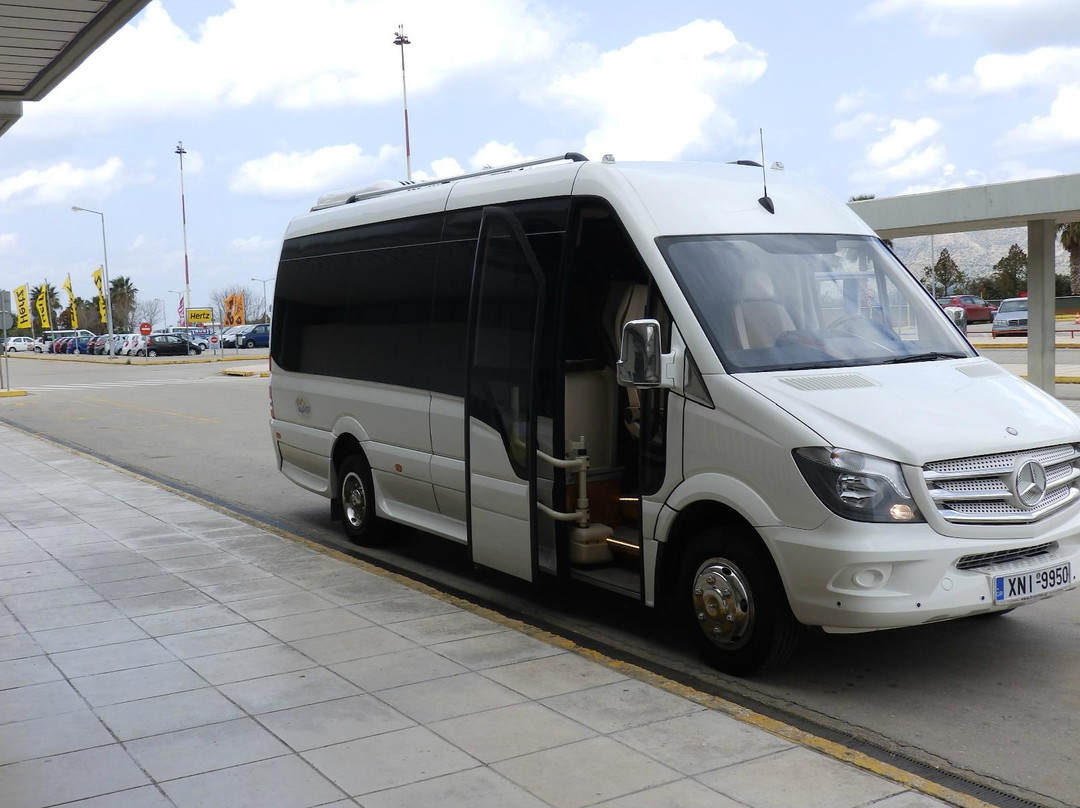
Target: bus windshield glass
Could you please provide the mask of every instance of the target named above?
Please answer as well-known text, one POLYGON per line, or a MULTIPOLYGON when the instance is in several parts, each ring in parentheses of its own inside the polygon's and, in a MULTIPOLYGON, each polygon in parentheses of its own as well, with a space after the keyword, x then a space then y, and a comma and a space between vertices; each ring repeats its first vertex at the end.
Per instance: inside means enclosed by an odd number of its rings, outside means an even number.
POLYGON ((855 366, 969 357, 977 355, 943 311, 882 243, 873 237, 806 234, 757 234, 726 236, 662 237, 657 242, 675 277, 728 373, 855 366))

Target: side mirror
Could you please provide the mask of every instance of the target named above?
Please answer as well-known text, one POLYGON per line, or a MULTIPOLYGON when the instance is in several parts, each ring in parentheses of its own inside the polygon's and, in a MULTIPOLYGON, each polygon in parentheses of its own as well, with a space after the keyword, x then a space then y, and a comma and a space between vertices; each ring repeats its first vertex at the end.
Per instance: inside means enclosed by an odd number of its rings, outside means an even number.
POLYGON ((618 383, 623 386, 648 388, 670 386, 671 380, 664 377, 663 369, 665 362, 670 363, 674 356, 662 354, 660 324, 656 319, 632 320, 623 326, 620 357, 617 366, 617 375, 618 383))

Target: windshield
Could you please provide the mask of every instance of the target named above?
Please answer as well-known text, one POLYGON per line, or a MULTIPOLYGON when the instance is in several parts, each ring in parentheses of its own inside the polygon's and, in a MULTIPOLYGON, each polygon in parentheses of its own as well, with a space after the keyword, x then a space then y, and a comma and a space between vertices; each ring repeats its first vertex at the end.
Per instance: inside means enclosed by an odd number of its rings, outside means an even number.
POLYGON ((1026 311, 1027 307, 1027 300, 1005 300, 1000 305, 998 312, 1002 313, 1026 311))
POLYGON ((657 242, 675 277, 728 372, 857 366, 976 356, 939 306, 876 238, 856 236, 781 234, 726 236, 662 237, 657 242))

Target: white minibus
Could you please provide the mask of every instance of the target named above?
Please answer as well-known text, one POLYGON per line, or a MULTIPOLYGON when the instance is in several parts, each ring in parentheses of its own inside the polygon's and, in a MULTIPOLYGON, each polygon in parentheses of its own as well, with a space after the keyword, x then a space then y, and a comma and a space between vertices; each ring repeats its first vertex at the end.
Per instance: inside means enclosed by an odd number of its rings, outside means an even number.
POLYGON ((386 541, 388 522, 407 525, 466 545, 472 562, 531 582, 574 578, 670 610, 711 665, 742 675, 783 662, 804 625, 835 632, 879 630, 1009 610, 1075 587, 1080 540, 1080 420, 1056 400, 981 356, 879 238, 846 206, 809 183, 777 170, 755 164, 625 164, 570 155, 414 185, 386 184, 328 195, 287 227, 277 275, 271 347, 271 433, 280 471, 294 483, 330 499, 331 512, 358 545, 386 541))

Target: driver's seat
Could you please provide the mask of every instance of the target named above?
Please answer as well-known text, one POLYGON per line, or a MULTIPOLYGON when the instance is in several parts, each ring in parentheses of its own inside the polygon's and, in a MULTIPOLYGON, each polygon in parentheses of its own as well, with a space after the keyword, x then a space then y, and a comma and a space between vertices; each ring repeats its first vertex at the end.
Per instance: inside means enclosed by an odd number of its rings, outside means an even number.
POLYGON ((733 314, 736 330, 741 346, 745 349, 768 348, 773 346, 780 335, 796 328, 788 310, 775 298, 772 280, 766 271, 759 269, 752 269, 742 277, 740 301, 733 306, 733 314))

